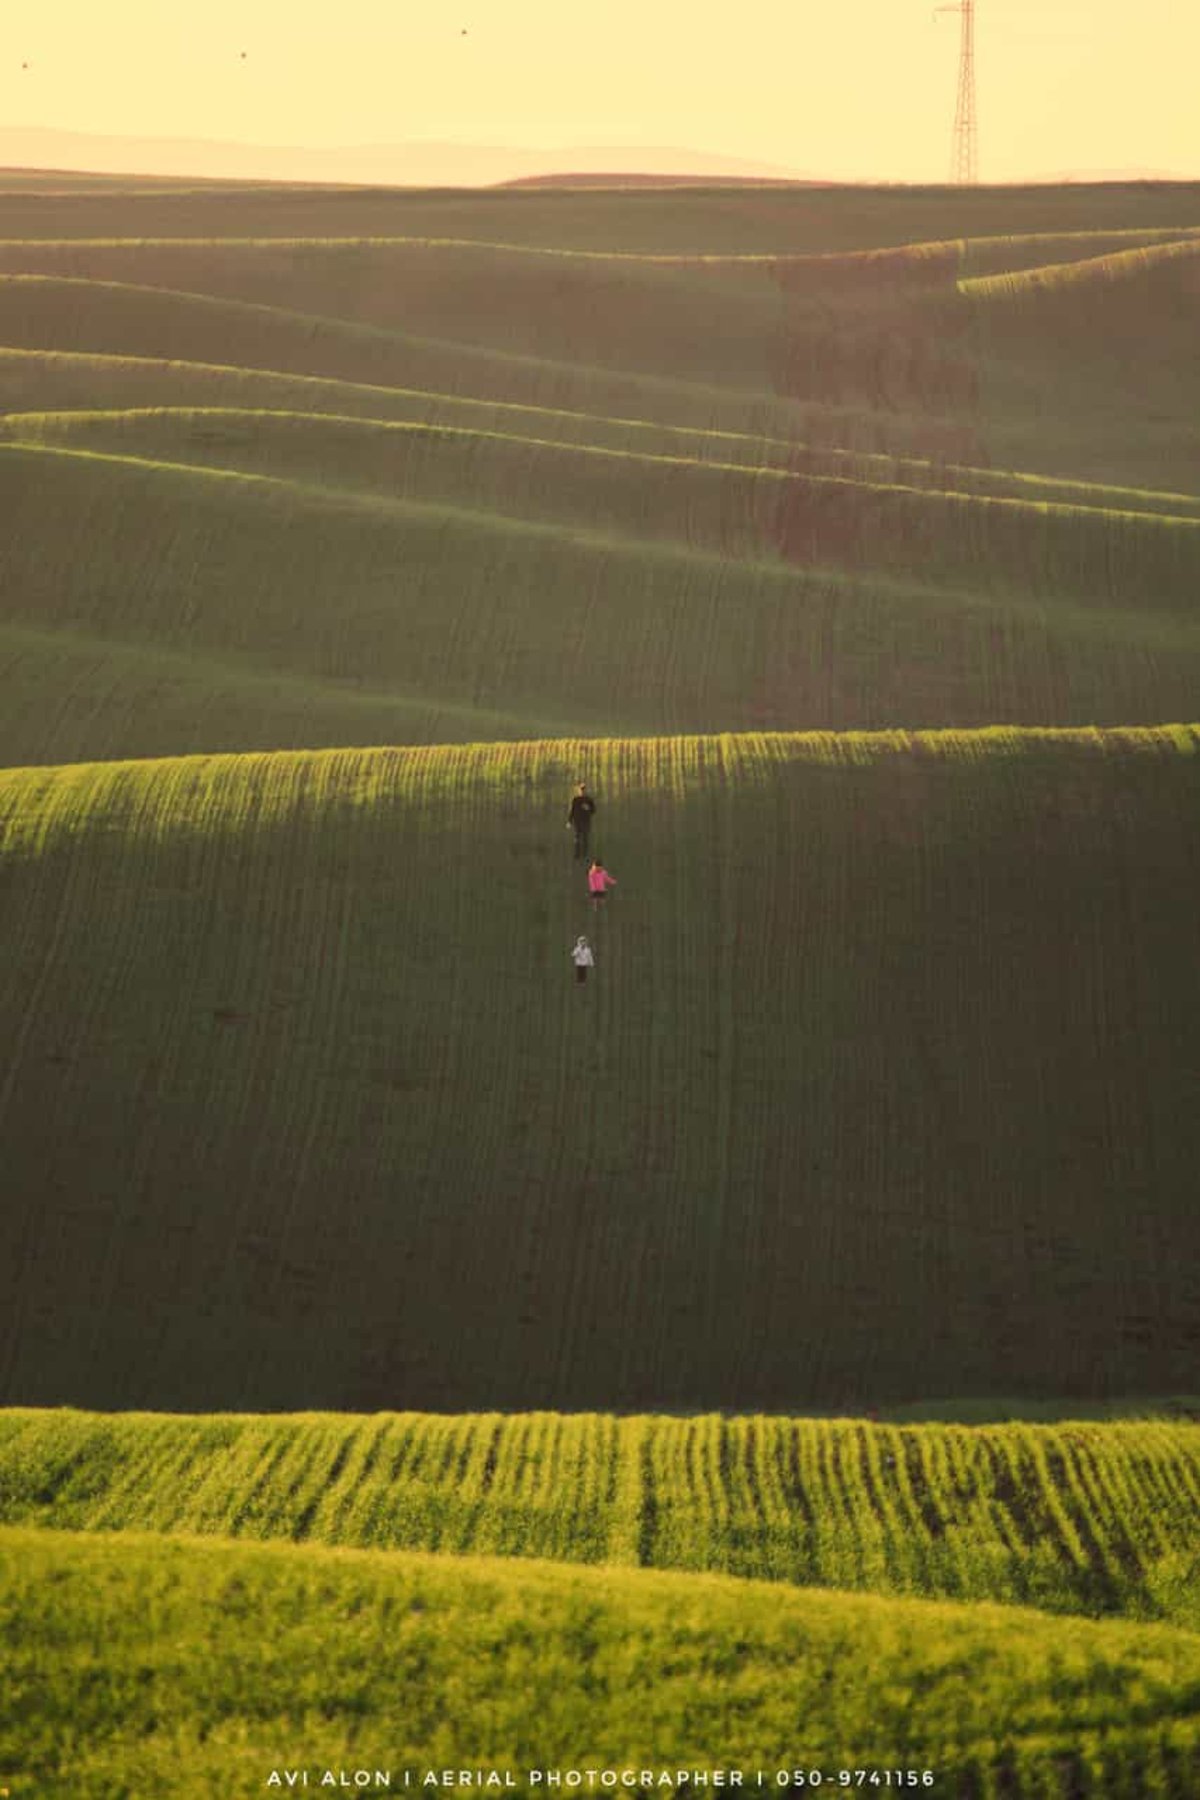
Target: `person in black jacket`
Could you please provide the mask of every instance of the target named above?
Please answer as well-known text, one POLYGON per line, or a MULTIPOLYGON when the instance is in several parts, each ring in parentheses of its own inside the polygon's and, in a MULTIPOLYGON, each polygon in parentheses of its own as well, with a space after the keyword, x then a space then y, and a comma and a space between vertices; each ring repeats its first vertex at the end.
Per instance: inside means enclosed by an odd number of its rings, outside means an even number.
POLYGON ((567 823, 568 827, 574 830, 574 855, 577 860, 586 859, 592 818, 596 809, 595 804, 584 783, 580 781, 571 800, 567 823))

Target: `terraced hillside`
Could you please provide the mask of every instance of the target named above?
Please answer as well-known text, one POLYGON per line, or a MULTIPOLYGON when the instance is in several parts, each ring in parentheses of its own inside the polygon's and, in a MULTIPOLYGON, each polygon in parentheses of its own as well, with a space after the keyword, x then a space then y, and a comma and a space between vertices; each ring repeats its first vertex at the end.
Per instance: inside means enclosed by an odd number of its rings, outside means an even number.
POLYGON ((10 1401, 181 1407, 856 1407, 928 1396, 1161 1394, 1191 1390, 1200 1325, 1194 1177, 1197 1160, 1197 727, 1157 731, 707 738, 201 758, 9 771, 0 777, 5 852, 0 1027, 13 1050, 0 1100, 14 1204, 6 1213, 3 1380, 10 1401), (582 774, 600 797, 596 842, 620 885, 596 918, 563 827, 566 794, 582 774), (596 939, 596 978, 575 989, 566 950, 580 931, 596 939))
POLYGON ((1192 598, 1200 575, 1200 446, 1193 322, 1200 255, 1200 192, 1189 187, 838 195, 819 189, 496 191, 485 195, 147 187, 124 193, 84 184, 75 193, 20 186, 0 195, 0 500, 9 519, 0 593, 0 763, 14 764, 224 750, 731 730, 1123 723, 1194 717, 1200 655, 1192 598))

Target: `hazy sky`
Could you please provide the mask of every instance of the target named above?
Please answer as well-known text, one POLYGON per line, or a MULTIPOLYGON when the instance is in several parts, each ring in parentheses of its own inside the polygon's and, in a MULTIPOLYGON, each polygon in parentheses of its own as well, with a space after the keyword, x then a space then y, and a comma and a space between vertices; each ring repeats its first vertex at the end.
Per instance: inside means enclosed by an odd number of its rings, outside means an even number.
MULTIPOLYGON (((577 144, 677 145, 778 164, 814 175, 936 181, 947 175, 959 40, 958 15, 934 16, 932 0, 743 0, 721 5, 684 0, 336 0, 4 0, 0 55, 0 124, 132 135, 205 137, 265 144, 324 146, 434 139, 542 147, 577 144)), ((981 176, 996 181, 1067 171, 1142 169, 1200 175, 1200 6, 1167 0, 977 0, 976 52, 981 176)))

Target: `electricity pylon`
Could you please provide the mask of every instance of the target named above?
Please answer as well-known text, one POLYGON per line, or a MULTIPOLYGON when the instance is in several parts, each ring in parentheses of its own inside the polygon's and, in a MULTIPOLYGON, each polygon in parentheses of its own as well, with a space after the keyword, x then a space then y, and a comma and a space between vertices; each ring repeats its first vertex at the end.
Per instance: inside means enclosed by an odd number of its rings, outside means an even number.
POLYGON ((954 121, 951 163, 951 181, 961 184, 975 184, 978 180, 978 157, 974 57, 974 0, 957 0, 956 4, 938 6, 934 13, 953 12, 960 14, 962 19, 957 102, 954 121))

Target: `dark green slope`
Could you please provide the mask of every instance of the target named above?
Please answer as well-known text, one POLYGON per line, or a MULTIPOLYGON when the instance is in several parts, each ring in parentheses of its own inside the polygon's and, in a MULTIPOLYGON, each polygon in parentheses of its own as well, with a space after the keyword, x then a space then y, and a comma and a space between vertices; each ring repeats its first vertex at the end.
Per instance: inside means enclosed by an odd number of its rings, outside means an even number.
POLYGON ((932 490, 900 481, 718 466, 702 460, 465 432, 228 414, 13 423, 31 439, 0 447, 0 493, 16 526, 0 551, 0 756, 6 763, 363 742, 762 728, 1101 723, 1191 715, 1200 680, 1200 640, 1191 602, 1200 538, 1192 500, 1131 496, 1132 505, 1178 509, 1173 514, 932 490))
POLYGON ((1194 1198, 1197 1157, 1196 735, 962 736, 924 746, 853 740, 691 740, 220 760, 7 775, 0 1022, 10 1051, 0 1098, 13 1204, 6 1211, 3 1394, 8 1401, 199 1407, 859 1406, 927 1395, 1165 1393, 1190 1387, 1200 1333, 1194 1198), (592 918, 562 825, 565 793, 585 773, 602 799, 597 843, 621 882, 604 918, 592 918), (597 938, 596 979, 576 992, 566 952, 580 930, 597 938))
POLYGON ((418 194, 254 190, 6 195, 0 200, 0 506, 0 764, 487 739, 468 756, 307 758, 66 776, 11 775, 0 915, 15 947, 0 983, 9 1052, 0 1080, 14 1173, 6 1377, 12 1398, 214 1404, 813 1404, 930 1394, 1163 1392, 1191 1385, 1198 1298, 1188 1266, 1194 1180, 1194 760, 1119 737, 1007 759, 968 735, 957 758, 821 756, 616 744, 590 752, 621 884, 586 1027, 566 981, 565 943, 582 922, 560 814, 576 751, 506 752, 500 740, 822 727, 1112 726, 1198 717, 1194 187, 1111 189, 418 194), (73 794, 74 829, 30 853, 53 795, 73 794), (303 798, 280 815, 267 795, 294 780, 303 798))
POLYGON ((1200 289, 1200 239, 1193 234, 1174 243, 1120 251, 1014 275, 967 280, 962 296, 970 307, 982 439, 998 462, 1016 458, 1026 469, 1061 472, 1070 469, 1085 479, 1118 479, 1196 491, 1200 484, 1200 362, 1195 349, 1195 318, 1200 289))
POLYGON ((0 245, 0 494, 10 526, 0 557, 0 763, 353 743, 716 730, 1118 723, 1195 715, 1200 676, 1193 288, 1200 263, 1191 190, 1116 188, 1072 192, 832 194, 798 190, 602 194, 372 195, 231 191, 72 198, 52 242, 10 231, 0 245))

